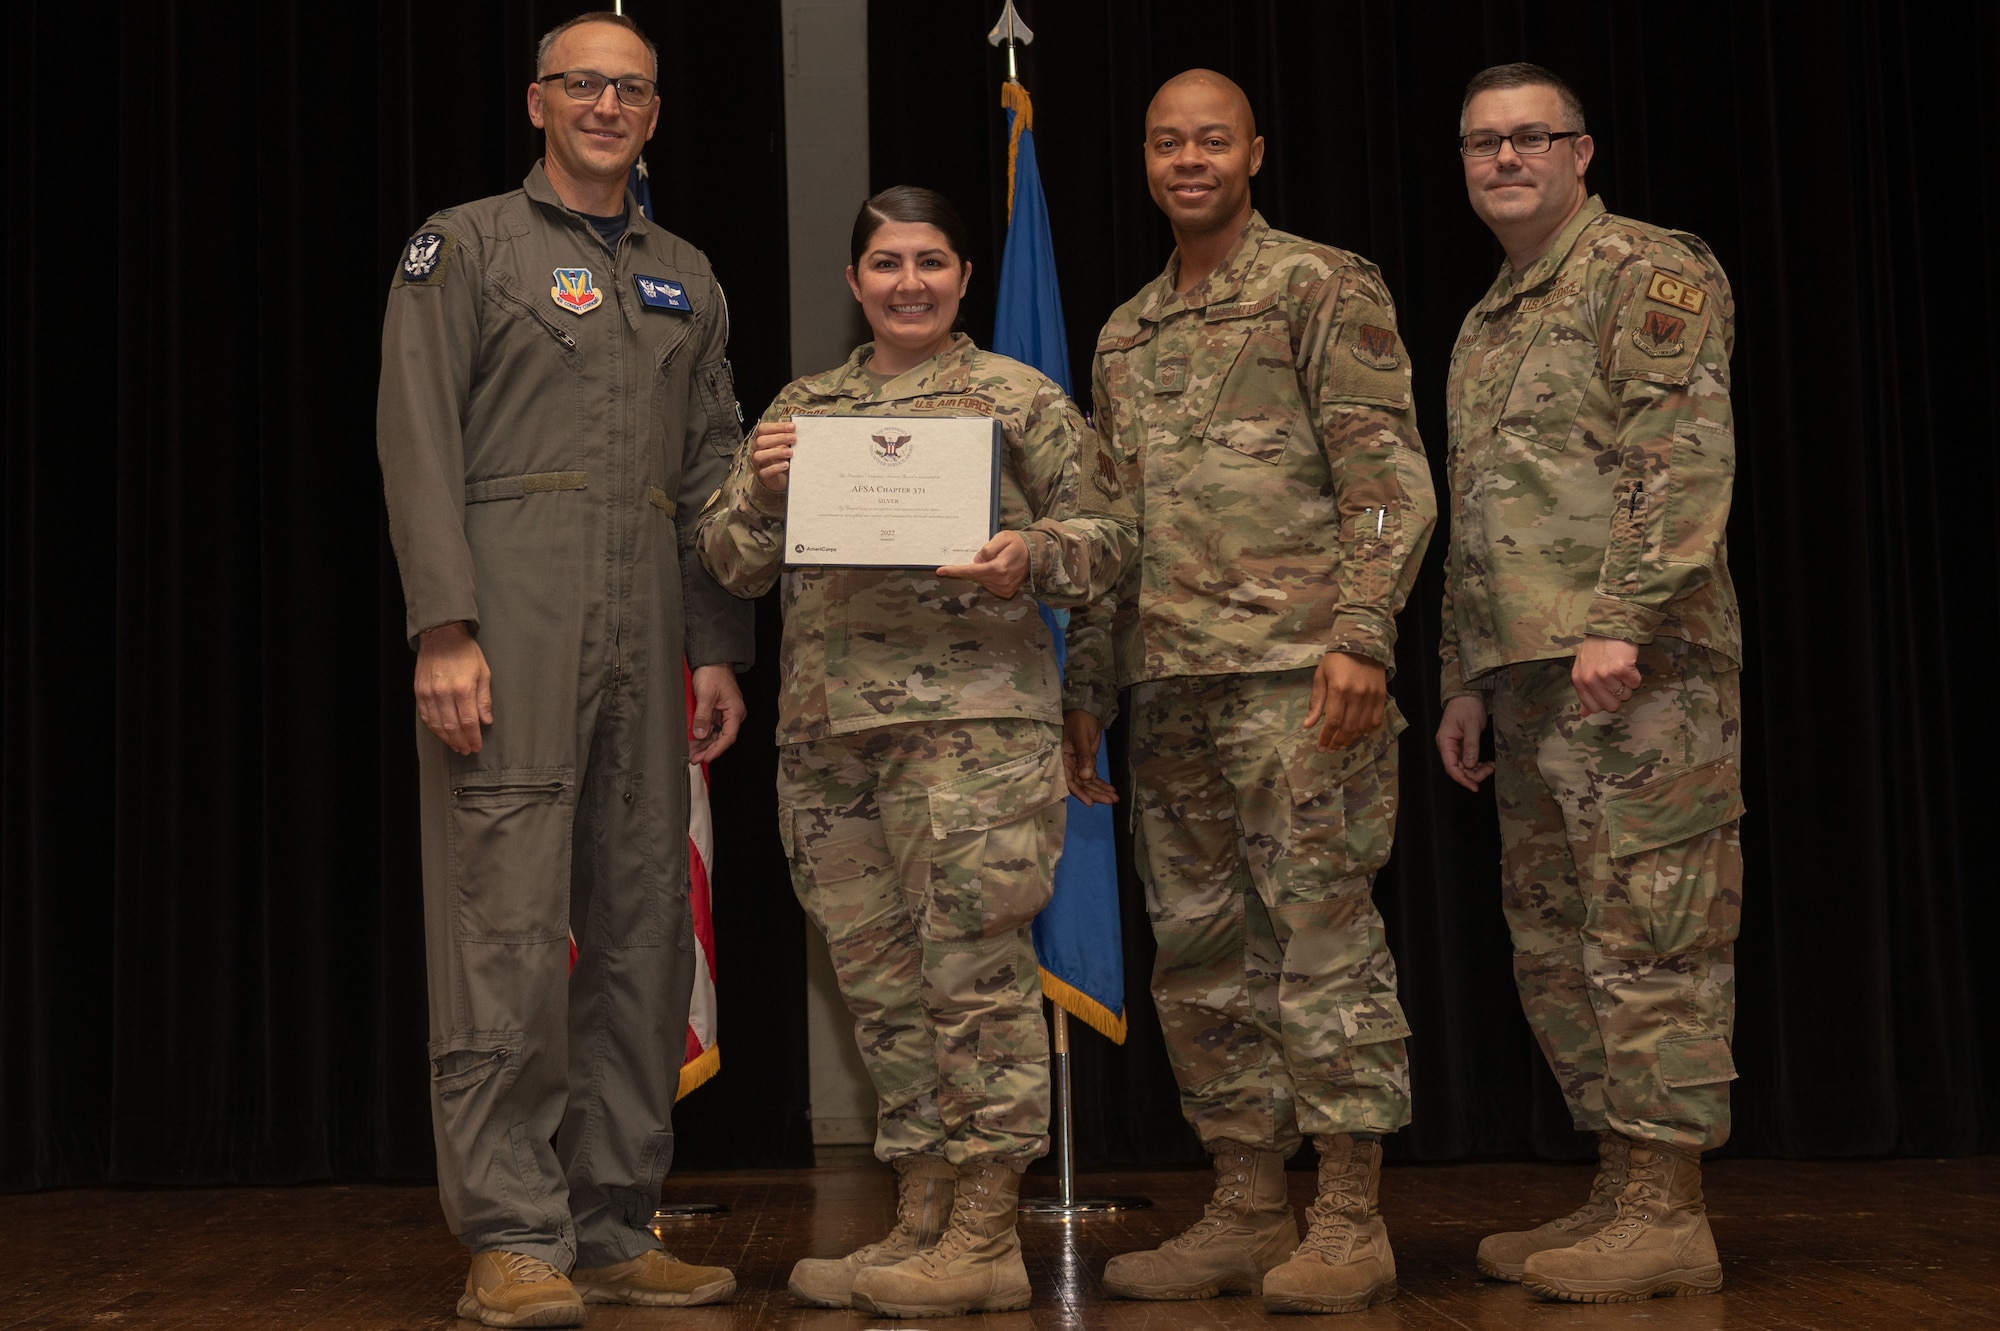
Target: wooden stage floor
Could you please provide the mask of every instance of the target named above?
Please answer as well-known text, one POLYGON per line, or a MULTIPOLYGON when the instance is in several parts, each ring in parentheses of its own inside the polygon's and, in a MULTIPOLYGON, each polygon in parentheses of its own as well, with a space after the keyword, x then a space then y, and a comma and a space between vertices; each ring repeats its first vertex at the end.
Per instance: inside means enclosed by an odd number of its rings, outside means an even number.
MULTIPOLYGON (((1718 1296, 1596 1306, 1541 1303, 1516 1286, 1478 1280, 1471 1257, 1480 1235, 1566 1211, 1590 1184, 1585 1167, 1499 1163, 1390 1167, 1381 1194, 1398 1260, 1401 1296, 1390 1304, 1337 1319, 1344 1331, 1396 1328, 1562 1331, 1694 1331, 2000 1328, 2000 1159, 1853 1162, 1720 1161, 1706 1171, 1710 1211, 1724 1261, 1726 1285, 1718 1296)), ((177 1331, 201 1328, 368 1331, 471 1326, 450 1316, 466 1258, 444 1228, 431 1187, 356 1185, 273 1189, 75 1190, 0 1196, 0 1328, 51 1331, 177 1331)), ((784 1288, 790 1265, 801 1255, 837 1255, 882 1232, 892 1211, 888 1173, 870 1163, 798 1171, 682 1174, 668 1180, 668 1201, 714 1200, 732 1207, 725 1217, 674 1222, 666 1238, 681 1257, 734 1267, 740 1290, 732 1305, 691 1311, 591 1307, 588 1327, 862 1331, 894 1321, 793 1306, 784 1288)), ((1156 1244, 1190 1220, 1208 1190, 1206 1172, 1087 1174, 1079 1192, 1149 1194, 1157 1209, 1070 1221, 1025 1217, 1022 1230, 1036 1300, 1028 1312, 899 1324, 997 1331, 1101 1328, 1158 1331, 1329 1324, 1330 1318, 1269 1317, 1252 1298, 1149 1304, 1107 1299, 1097 1277, 1110 1254, 1156 1244)), ((1295 1202, 1309 1201, 1310 1173, 1291 1173, 1295 1202)), ((1051 1192, 1054 1180, 1034 1176, 1028 1191, 1051 1192)))

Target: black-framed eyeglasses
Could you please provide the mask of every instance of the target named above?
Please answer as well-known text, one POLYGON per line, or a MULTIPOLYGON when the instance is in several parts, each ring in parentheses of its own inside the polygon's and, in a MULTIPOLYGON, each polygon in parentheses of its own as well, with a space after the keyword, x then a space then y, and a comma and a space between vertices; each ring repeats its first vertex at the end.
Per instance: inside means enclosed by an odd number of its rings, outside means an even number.
POLYGON ((1463 156, 1480 157, 1497 155, 1503 143, 1509 143, 1517 155, 1539 155, 1549 152, 1554 142, 1563 139, 1581 137, 1582 131, 1570 131, 1525 130, 1506 135, 1483 132, 1464 134, 1459 141, 1459 150, 1463 156))
POLYGON ((607 86, 615 88, 618 100, 625 106, 637 108, 649 105, 657 94, 657 85, 654 80, 635 76, 613 78, 592 70, 572 70, 541 76, 536 82, 560 81, 567 95, 574 100, 592 102, 598 101, 607 86))

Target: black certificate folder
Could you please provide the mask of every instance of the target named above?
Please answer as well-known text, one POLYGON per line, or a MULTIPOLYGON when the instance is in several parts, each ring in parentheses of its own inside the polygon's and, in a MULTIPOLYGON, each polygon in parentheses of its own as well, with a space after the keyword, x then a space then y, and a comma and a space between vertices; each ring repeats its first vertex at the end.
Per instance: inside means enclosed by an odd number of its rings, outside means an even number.
POLYGON ((788 480, 785 562, 793 566, 933 568, 966 563, 998 531, 1004 436, 998 422, 986 417, 794 416, 798 436, 788 480))

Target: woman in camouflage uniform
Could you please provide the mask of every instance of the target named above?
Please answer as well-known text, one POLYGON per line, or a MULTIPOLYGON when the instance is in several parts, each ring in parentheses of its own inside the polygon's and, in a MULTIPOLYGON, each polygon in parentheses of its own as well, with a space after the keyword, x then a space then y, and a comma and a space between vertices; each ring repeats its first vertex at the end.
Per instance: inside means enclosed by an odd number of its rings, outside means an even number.
POLYGON ((794 567, 784 578, 779 794, 781 830, 801 904, 824 933, 878 1098, 877 1155, 899 1171, 898 1221, 887 1237, 843 1258, 798 1262, 789 1287, 802 1302, 901 1315, 944 1315, 1025 1307, 1031 1296, 1014 1227, 1019 1172, 1048 1149, 1047 1039, 1029 923, 1049 898, 1065 825, 1059 675, 1052 639, 1034 604, 1079 605, 1111 588, 1137 542, 1128 506, 1089 477, 1078 448, 1099 446, 1062 389, 1033 369, 978 348, 954 326, 970 274, 962 222, 948 201, 928 190, 900 186, 869 199, 855 221, 847 279, 875 336, 834 370, 788 384, 764 414, 702 518, 699 550, 720 585, 745 598, 765 593, 784 570, 786 489, 797 415, 989 417, 1002 427, 1001 530, 969 563, 935 569, 794 567))

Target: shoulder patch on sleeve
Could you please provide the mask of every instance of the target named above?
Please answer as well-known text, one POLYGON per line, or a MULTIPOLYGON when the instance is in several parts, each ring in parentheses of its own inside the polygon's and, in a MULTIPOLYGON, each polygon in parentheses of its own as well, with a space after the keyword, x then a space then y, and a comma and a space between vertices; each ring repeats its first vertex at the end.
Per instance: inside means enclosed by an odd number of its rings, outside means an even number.
POLYGON ((1699 315, 1706 301, 1706 294, 1701 288, 1679 276, 1662 271, 1655 271, 1646 291, 1646 298, 1699 315))
POLYGON ((1363 403, 1402 409, 1410 404, 1407 356, 1390 310, 1365 296, 1355 292, 1346 297, 1342 323, 1327 354, 1327 395, 1334 401, 1363 403))
POLYGON ((457 243, 455 237, 439 230, 424 230, 413 236, 403 251, 392 288, 409 285, 442 286, 457 243))

